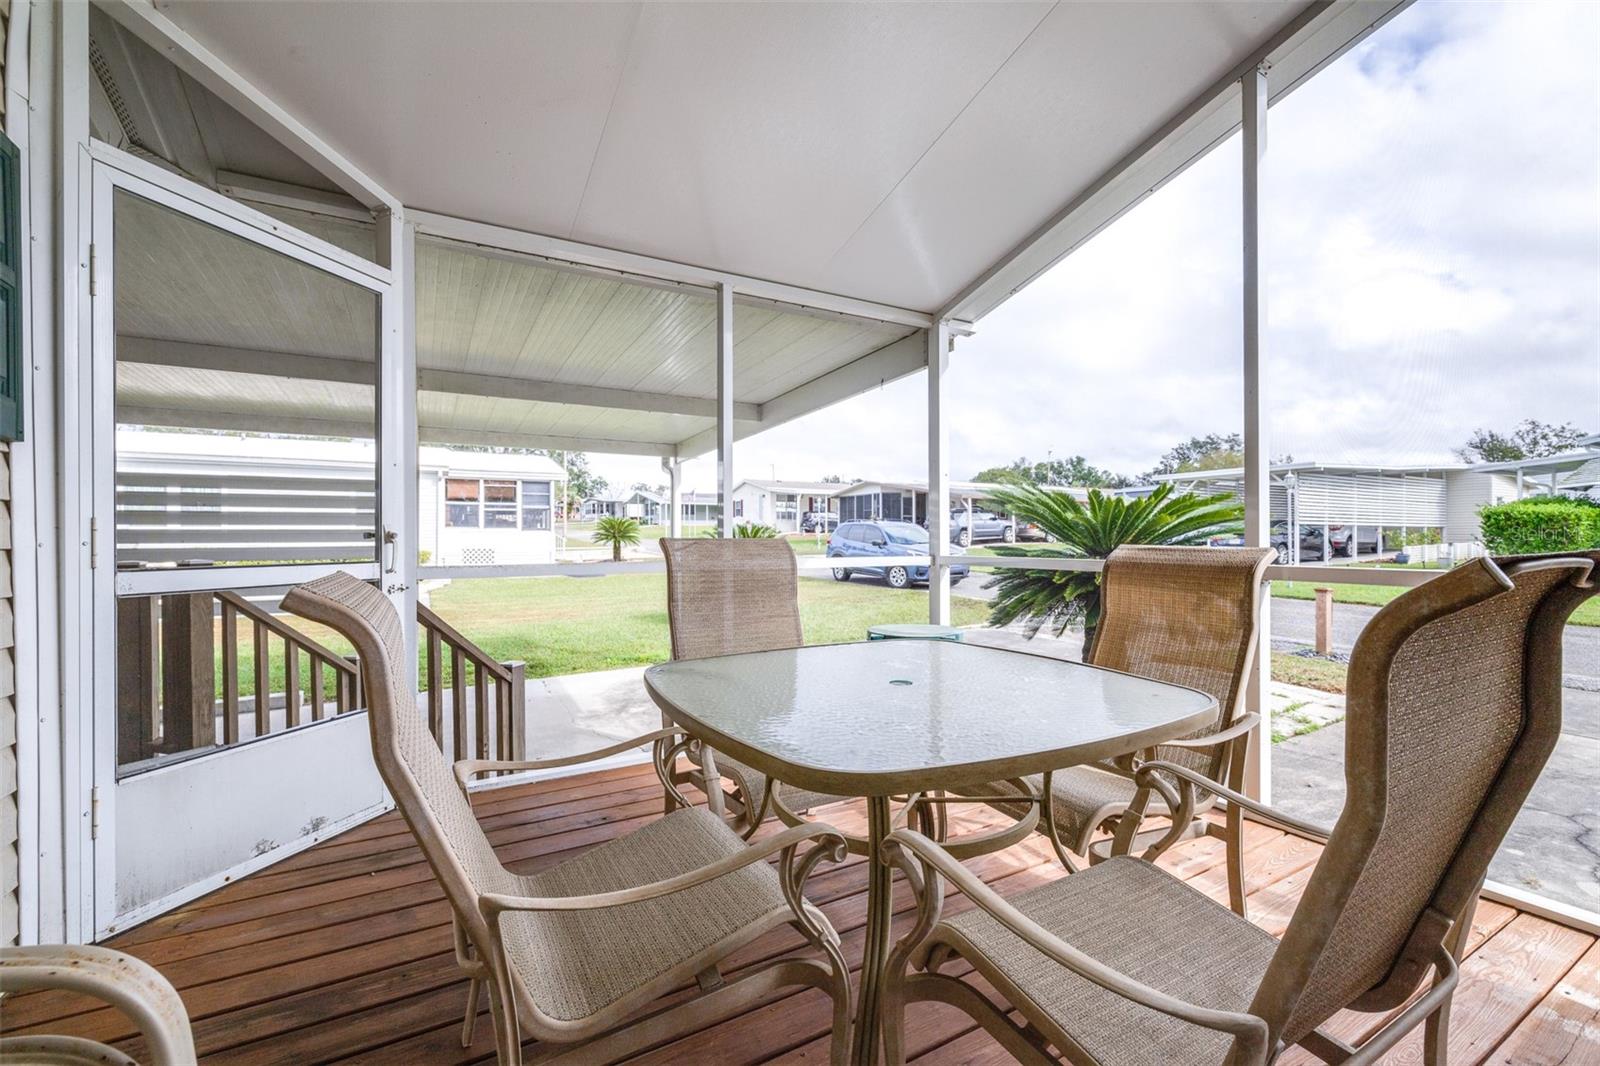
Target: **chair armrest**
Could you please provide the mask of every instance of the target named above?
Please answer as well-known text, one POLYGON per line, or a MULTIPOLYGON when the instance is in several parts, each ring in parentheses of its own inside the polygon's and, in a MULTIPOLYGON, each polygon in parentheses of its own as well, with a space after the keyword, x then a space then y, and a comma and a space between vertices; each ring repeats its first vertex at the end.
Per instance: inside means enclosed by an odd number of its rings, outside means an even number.
POLYGON ((540 760, 460 760, 453 764, 453 771, 458 784, 464 790, 472 779, 482 774, 496 772, 517 772, 558 768, 586 763, 617 754, 655 742, 671 739, 683 735, 682 729, 666 728, 626 740, 602 749, 564 757, 540 760))
MULTIPOLYGON (((1041 954, 1086 980, 1135 1003, 1195 1025, 1235 1036, 1241 1051, 1240 1063, 1264 1063, 1268 1028, 1265 1020, 1248 1013, 1217 1010, 1181 1000, 1128 976, 1077 949, 1022 913, 935 843, 915 831, 902 829, 889 834, 884 843, 885 858, 891 858, 896 848, 912 854, 935 873, 946 878, 978 907, 1041 954)), ((938 890, 929 876, 927 892, 938 890)))
MULTIPOLYGON (((112 949, 90 945, 47 945, 0 948, 0 993, 55 989, 90 996, 110 1005, 131 1019, 147 1041, 152 1062, 160 1066, 175 1066, 196 1061, 191 1027, 183 1002, 169 980, 146 962, 112 949)), ((83 1043, 103 1052, 104 1046, 87 1040, 83 1043)))
POLYGON ((1218 746, 1246 736, 1256 728, 1260 721, 1260 715, 1254 712, 1250 712, 1237 719, 1227 728, 1208 735, 1163 741, 1158 747, 1175 747, 1189 749, 1203 749, 1218 746))
POLYGON ((792 827, 745 849, 741 853, 659 882, 609 892, 567 897, 528 897, 489 893, 479 895, 479 909, 491 923, 503 912, 576 911, 598 910, 642 902, 674 894, 720 878, 768 858, 774 854, 792 849, 808 840, 818 840, 823 848, 833 853, 836 862, 845 856, 845 840, 842 834, 826 823, 812 823, 804 826, 792 827))
POLYGON ((1166 795, 1165 782, 1161 782, 1158 773, 1178 778, 1204 790, 1215 794, 1245 810, 1254 812, 1266 819, 1296 833, 1325 844, 1330 834, 1329 830, 1283 813, 1248 797, 1185 766, 1161 760, 1142 763, 1135 774, 1135 782, 1142 787, 1150 788, 1160 793, 1171 802, 1171 797, 1166 795))

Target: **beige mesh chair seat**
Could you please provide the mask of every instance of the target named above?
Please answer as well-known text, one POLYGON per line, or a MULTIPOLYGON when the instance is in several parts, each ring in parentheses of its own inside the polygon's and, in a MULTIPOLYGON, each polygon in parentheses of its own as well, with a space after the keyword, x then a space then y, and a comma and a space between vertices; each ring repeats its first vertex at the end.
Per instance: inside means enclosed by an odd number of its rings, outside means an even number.
POLYGON ((778 792, 769 802, 766 794, 770 779, 765 775, 721 751, 711 755, 712 764, 717 772, 733 781, 741 812, 740 817, 741 823, 748 824, 743 810, 759 811, 766 809, 775 812, 780 808, 794 814, 803 814, 830 803, 839 802, 848 798, 800 789, 785 783, 778 783, 778 792))
MULTIPOLYGON (((696 971, 708 950, 721 954, 793 919, 774 868, 763 862, 699 886, 653 900, 603 910, 509 914, 502 923, 507 955, 521 990, 540 1012, 566 1023, 590 1017, 644 992, 649 999, 661 993, 651 989, 660 979, 690 963, 696 971)), ((515 892, 532 897, 567 897, 647 886, 741 854, 749 846, 706 809, 692 808, 676 812, 634 833, 589 850, 559 866, 517 879, 515 892)))
MULTIPOLYGON (((1037 924, 1107 966, 1182 1000, 1221 1010, 1246 1011, 1278 944, 1274 937, 1155 866, 1135 858, 1119 857, 1007 899, 1015 908, 1037 924)), ((1230 1042, 1227 1035, 1181 1022, 1123 998, 1063 968, 983 910, 975 907, 941 924, 936 936, 978 962, 983 973, 1013 1000, 1022 996, 1054 1019, 1093 1019, 1093 1025, 1070 1030, 1081 1048, 1105 1066, 1203 1066, 1214 1066, 1224 1060, 1230 1042)))
MULTIPOLYGON (((1246 749, 1258 718, 1244 711, 1245 681, 1254 658, 1261 580, 1273 556, 1269 549, 1123 545, 1106 558, 1102 582, 1102 612, 1091 655, 1095 665, 1198 689, 1218 699, 1219 720, 1206 730, 1145 753, 1145 757, 1171 760, 1238 789, 1242 786, 1246 749)), ((1052 801, 1044 806, 1041 826, 1064 865, 1075 871, 1096 830, 1115 821, 1138 798, 1154 814, 1160 805, 1147 789, 1141 798, 1130 774, 1094 767, 1071 767, 1052 774, 1052 801)), ((1227 845, 1231 905, 1242 915, 1245 907, 1242 876, 1242 818, 1234 813, 1220 826, 1203 817, 1213 798, 1205 796, 1184 829, 1186 837, 1221 836, 1227 845)), ((1018 791, 1000 781, 955 790, 957 794, 990 797, 1018 791)), ((1125 834, 1118 842, 1121 851, 1154 843, 1155 835, 1135 840, 1125 834)), ((1026 808, 1002 801, 989 805, 1013 815, 1026 808)), ((1043 779, 1034 778, 1033 795, 1039 796, 1043 779)))
MULTIPOLYGON (((1443 1066, 1451 995, 1487 866, 1532 788, 1561 734, 1561 634, 1572 611, 1598 591, 1595 554, 1470 561, 1393 600, 1369 622, 1353 650, 1347 687, 1346 805, 1331 835, 1297 822, 1178 762, 1153 759, 1134 772, 1137 787, 1163 796, 1172 822, 1143 857, 1119 856, 1007 901, 929 839, 906 829, 889 835, 884 853, 905 871, 918 897, 917 921, 888 959, 882 1005, 889 1066, 904 1063, 907 1004, 927 1000, 959 1006, 1022 1062, 1162 1063, 1267 1066, 1297 1044, 1325 1062, 1375 1062, 1420 1026, 1426 1063, 1443 1066), (1148 863, 1182 837, 1202 798, 1214 795, 1324 842, 1323 852, 1281 940, 1276 942, 1238 915, 1148 863), (1371 1034, 1355 1049, 1320 1028, 1343 1009, 1373 1015, 1371 1034), (986 978, 1022 1020, 944 969, 957 956, 986 978), (945 920, 946 880, 974 906, 945 920)), ((1138 828, 1138 807, 1125 815, 1138 828)))
POLYGON ((499 1062, 518 1066, 524 1033, 553 1044, 583 1044, 560 1058, 601 1062, 680 1037, 797 984, 824 990, 833 1000, 835 1061, 841 1061, 849 1041, 849 980, 836 932, 800 894, 809 872, 821 858, 843 859, 844 839, 825 824, 793 828, 751 847, 718 816, 690 806, 664 772, 666 754, 685 743, 675 730, 662 730, 587 755, 539 761, 466 760, 451 768, 426 728, 405 663, 400 617, 381 591, 347 574, 335 573, 290 590, 283 608, 341 632, 359 655, 376 766, 450 902, 455 920, 457 962, 470 979, 462 1044, 471 1042, 480 988, 488 988, 499 1062), (574 765, 653 743, 657 768, 675 808, 659 821, 533 875, 519 875, 502 866, 467 801, 466 786, 479 775, 574 765), (735 980, 725 981, 717 968, 731 953, 784 923, 794 928, 821 959, 784 955, 749 968, 735 980), (660 997, 696 981, 703 995, 634 1020, 660 997))
MULTIPOLYGON (((1110 819, 1126 811, 1139 791, 1132 774, 1095 766, 1078 766, 1052 774, 1051 801, 1055 837, 1068 852, 1085 853, 1096 830, 1110 819)), ((1018 794, 1020 802, 990 801, 990 806, 1014 817, 1026 817, 1033 805, 1031 797, 1039 796, 1043 788, 1042 774, 1019 779, 1026 791, 1009 782, 996 782, 961 790, 971 793, 992 788, 994 795, 1018 794)), ((1169 813, 1161 796, 1151 796, 1144 810, 1147 815, 1164 816, 1169 813)))

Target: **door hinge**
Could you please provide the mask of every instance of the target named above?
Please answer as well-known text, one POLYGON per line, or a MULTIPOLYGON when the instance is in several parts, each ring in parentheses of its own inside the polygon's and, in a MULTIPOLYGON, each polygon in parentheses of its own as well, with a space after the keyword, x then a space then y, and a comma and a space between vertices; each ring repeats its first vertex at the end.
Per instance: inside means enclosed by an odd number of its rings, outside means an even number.
POLYGON ((97 247, 94 243, 89 246, 89 282, 90 296, 98 296, 97 275, 97 247))
POLYGON ((90 833, 91 839, 98 839, 100 826, 100 786, 92 786, 91 791, 90 816, 90 833))
POLYGON ((89 532, 89 567, 94 570, 97 566, 98 544, 98 523, 96 517, 91 516, 89 532))

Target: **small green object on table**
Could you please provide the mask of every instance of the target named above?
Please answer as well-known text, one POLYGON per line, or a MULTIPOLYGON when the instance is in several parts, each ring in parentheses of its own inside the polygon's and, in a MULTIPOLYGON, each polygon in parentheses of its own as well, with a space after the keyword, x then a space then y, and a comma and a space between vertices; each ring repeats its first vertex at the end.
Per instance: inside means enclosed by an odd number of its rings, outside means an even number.
POLYGON ((962 630, 956 627, 932 624, 885 624, 868 627, 868 640, 895 640, 899 639, 920 640, 934 640, 956 642, 962 642, 962 630))

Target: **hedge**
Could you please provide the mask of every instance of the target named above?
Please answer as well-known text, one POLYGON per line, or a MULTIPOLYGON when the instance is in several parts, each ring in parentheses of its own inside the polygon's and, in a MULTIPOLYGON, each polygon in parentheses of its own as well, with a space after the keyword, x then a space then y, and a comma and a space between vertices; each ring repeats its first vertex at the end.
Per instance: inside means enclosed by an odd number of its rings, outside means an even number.
POLYGON ((1482 507, 1479 513, 1483 540, 1490 553, 1498 555, 1527 554, 1600 548, 1600 505, 1586 500, 1560 497, 1545 497, 1482 507))

